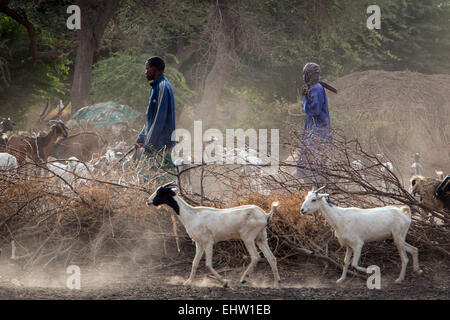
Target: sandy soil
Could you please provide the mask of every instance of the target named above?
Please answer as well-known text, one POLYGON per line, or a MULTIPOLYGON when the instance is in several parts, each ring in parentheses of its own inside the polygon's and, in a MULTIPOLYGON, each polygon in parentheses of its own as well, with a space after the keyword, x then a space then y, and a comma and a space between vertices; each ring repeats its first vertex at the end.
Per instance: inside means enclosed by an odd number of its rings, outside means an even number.
POLYGON ((179 261, 171 264, 148 267, 124 268, 119 266, 105 265, 94 268, 81 268, 81 290, 70 290, 65 286, 68 276, 63 270, 24 272, 18 271, 16 266, 9 263, 1 265, 0 292, 0 299, 156 299, 160 300, 173 299, 187 300, 210 299, 242 299, 259 300, 274 299, 278 300, 355 299, 437 299, 448 300, 450 296, 448 285, 448 266, 443 262, 439 268, 440 272, 444 277, 431 274, 424 267, 424 274, 420 277, 413 276, 409 266, 407 276, 403 284, 393 284, 399 270, 382 269, 381 290, 367 290, 365 279, 349 276, 344 284, 338 285, 334 282, 339 276, 338 270, 321 270, 311 263, 280 263, 281 289, 272 289, 272 275, 267 263, 261 261, 247 284, 241 285, 238 280, 243 268, 216 269, 231 283, 229 288, 222 288, 218 282, 210 277, 205 266, 200 266, 193 287, 182 286, 183 281, 189 276, 190 265, 188 261, 179 261))

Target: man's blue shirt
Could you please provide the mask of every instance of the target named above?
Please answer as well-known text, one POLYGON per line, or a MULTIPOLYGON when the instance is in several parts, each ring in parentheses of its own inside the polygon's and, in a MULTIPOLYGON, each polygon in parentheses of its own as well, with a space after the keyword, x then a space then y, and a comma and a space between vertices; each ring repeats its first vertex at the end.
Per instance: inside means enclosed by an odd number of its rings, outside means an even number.
POLYGON ((137 141, 139 143, 143 143, 143 147, 148 150, 160 149, 165 146, 168 148, 175 146, 175 142, 171 140, 172 133, 175 129, 175 119, 174 96, 172 87, 170 83, 164 75, 162 75, 151 83, 152 90, 146 115, 147 123, 139 135, 137 141))

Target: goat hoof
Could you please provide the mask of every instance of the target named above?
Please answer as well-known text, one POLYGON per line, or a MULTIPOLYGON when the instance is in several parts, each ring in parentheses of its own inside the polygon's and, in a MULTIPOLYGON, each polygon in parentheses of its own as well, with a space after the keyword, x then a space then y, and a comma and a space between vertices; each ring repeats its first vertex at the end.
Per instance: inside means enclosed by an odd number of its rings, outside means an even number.
POLYGON ((243 279, 239 282, 241 282, 241 284, 244 284, 248 281, 244 279, 243 279))
POLYGON ((336 284, 338 284, 342 283, 345 279, 343 278, 338 278, 340 279, 336 280, 336 284))
POLYGON ((395 283, 399 284, 400 283, 404 280, 400 278, 397 278, 395 281, 395 283))
POLYGON ((417 273, 415 274, 419 276, 423 274, 423 270, 418 270, 414 273, 417 273))
POLYGON ((188 286, 191 285, 192 281, 192 280, 189 279, 187 280, 183 283, 184 286, 188 286))
POLYGON ((226 288, 230 287, 228 286, 228 282, 226 280, 223 284, 224 289, 225 288, 226 288))

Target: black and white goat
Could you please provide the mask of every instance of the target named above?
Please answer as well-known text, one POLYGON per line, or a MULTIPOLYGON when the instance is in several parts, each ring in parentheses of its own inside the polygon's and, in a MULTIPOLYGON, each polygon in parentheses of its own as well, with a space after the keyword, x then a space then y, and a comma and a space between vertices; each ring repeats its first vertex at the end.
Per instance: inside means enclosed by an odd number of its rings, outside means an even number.
POLYGON ((206 253, 206 265, 216 278, 226 287, 227 283, 214 269, 212 265, 213 246, 216 242, 235 239, 241 239, 244 243, 251 257, 251 263, 240 278, 241 283, 245 283, 246 276, 250 274, 257 263, 260 260, 260 256, 255 245, 255 239, 257 245, 263 253, 271 266, 274 277, 274 287, 279 288, 279 276, 276 259, 268 246, 266 227, 270 218, 276 210, 278 202, 272 203, 271 211, 267 214, 264 210, 255 205, 247 205, 225 209, 220 209, 202 206, 198 207, 194 207, 188 204, 175 193, 176 189, 172 188, 173 182, 158 188, 147 200, 147 205, 153 205, 158 206, 162 204, 166 204, 174 210, 185 227, 188 234, 195 242, 196 246, 196 254, 192 264, 192 268, 190 276, 184 284, 189 286, 194 279, 197 267, 204 252, 206 253))

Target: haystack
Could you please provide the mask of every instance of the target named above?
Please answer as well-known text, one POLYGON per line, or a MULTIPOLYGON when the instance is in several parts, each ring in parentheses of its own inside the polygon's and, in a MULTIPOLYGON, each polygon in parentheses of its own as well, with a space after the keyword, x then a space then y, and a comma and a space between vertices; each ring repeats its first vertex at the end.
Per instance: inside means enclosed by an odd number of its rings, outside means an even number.
POLYGON ((407 71, 396 72, 382 71, 366 71, 353 73, 338 79, 330 83, 339 90, 339 94, 328 94, 332 123, 333 127, 343 129, 348 136, 357 138, 376 153, 381 152, 402 165, 404 174, 408 172, 408 167, 412 162, 412 154, 418 152, 422 155, 422 161, 426 175, 433 176, 435 169, 441 169, 446 173, 450 172, 450 75, 428 75, 407 71))

